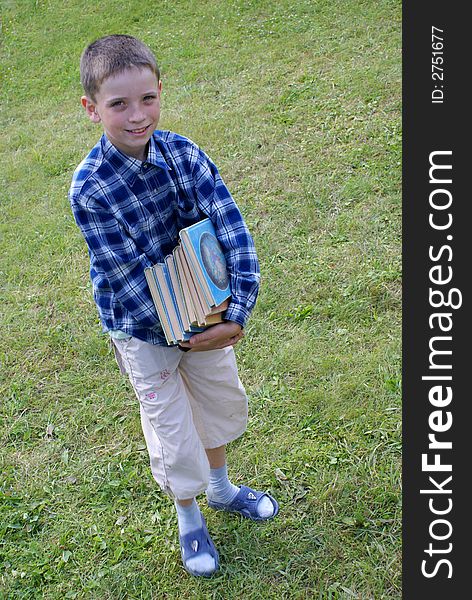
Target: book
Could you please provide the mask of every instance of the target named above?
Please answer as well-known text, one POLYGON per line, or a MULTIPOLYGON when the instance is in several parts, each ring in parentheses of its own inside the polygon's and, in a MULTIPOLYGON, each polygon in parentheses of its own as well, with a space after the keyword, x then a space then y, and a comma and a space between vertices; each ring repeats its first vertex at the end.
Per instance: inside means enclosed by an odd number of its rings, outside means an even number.
POLYGON ((180 341, 184 341, 190 338, 189 332, 185 332, 176 304, 175 296, 169 284, 171 279, 168 274, 166 265, 163 263, 158 263, 150 270, 146 270, 145 273, 154 303, 156 307, 166 339, 169 344, 175 344, 180 341))
POLYGON ((177 253, 180 258, 180 263, 181 271, 179 271, 182 280, 185 281, 189 294, 186 301, 191 304, 195 312, 195 323, 198 325, 204 325, 206 304, 202 302, 202 291, 199 295, 195 282, 196 281, 195 277, 192 273, 186 257, 180 246, 177 246, 177 253))
POLYGON ((172 341, 174 338, 172 330, 170 326, 170 322, 166 313, 166 309, 159 288, 157 281, 157 272, 160 267, 157 263, 153 268, 145 268, 145 275, 151 295, 153 301, 160 319, 161 325, 168 344, 173 343, 172 341))
POLYGON ((183 329, 188 330, 191 324, 184 298, 180 281, 178 275, 173 253, 165 258, 165 263, 171 282, 171 286, 174 291, 175 300, 177 304, 178 311, 183 329))
POLYGON ((189 265, 198 285, 203 292, 202 302, 206 302, 208 307, 218 306, 231 295, 230 283, 224 255, 215 233, 214 227, 210 219, 207 218, 199 222, 185 228, 179 232, 181 243, 189 265))
POLYGON ((190 287, 187 281, 187 277, 185 276, 183 264, 182 259, 180 255, 181 249, 178 245, 173 252, 174 262, 177 270, 180 275, 179 278, 179 282, 181 286, 182 292, 185 302, 185 304, 190 323, 197 323, 197 314, 195 305, 191 293, 190 287))
POLYGON ((145 269, 145 275, 168 345, 174 345, 187 340, 196 333, 203 331, 208 327, 223 321, 223 314, 229 304, 231 292, 224 254, 218 241, 211 220, 207 218, 180 231, 179 235, 180 241, 171 254, 167 255, 163 261, 145 269))

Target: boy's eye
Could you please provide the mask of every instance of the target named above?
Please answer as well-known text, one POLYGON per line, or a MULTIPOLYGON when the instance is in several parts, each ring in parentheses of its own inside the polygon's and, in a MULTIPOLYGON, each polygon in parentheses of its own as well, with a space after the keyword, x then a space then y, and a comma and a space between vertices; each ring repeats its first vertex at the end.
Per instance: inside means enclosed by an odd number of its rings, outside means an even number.
POLYGON ((112 107, 115 107, 124 106, 124 102, 122 100, 118 100, 113 102, 109 105, 112 107))
POLYGON ((154 95, 148 95, 144 97, 144 101, 146 102, 150 102, 154 100, 157 97, 154 95))

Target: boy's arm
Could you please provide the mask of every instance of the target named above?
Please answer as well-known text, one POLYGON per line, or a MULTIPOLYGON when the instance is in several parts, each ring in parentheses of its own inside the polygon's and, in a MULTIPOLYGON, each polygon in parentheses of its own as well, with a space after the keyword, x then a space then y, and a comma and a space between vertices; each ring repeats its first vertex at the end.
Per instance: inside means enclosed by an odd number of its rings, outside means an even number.
POLYGON ((108 284, 113 291, 115 296, 141 326, 152 328, 160 322, 148 288, 144 273, 145 268, 152 265, 148 258, 140 251, 128 236, 115 217, 97 201, 90 197, 86 199, 71 199, 71 204, 74 217, 86 241, 90 253, 93 258, 92 267, 98 266, 107 279, 102 284, 108 284))
MULTIPOLYGON (((199 155, 193 170, 193 178, 198 206, 213 222, 218 239, 224 252, 231 284, 232 297, 228 308, 225 314, 225 319, 238 324, 244 328, 255 305, 258 293, 260 278, 259 265, 253 240, 238 207, 222 179, 216 166, 203 151, 199 149, 199 155)), ((216 326, 207 330, 214 332, 216 326)))

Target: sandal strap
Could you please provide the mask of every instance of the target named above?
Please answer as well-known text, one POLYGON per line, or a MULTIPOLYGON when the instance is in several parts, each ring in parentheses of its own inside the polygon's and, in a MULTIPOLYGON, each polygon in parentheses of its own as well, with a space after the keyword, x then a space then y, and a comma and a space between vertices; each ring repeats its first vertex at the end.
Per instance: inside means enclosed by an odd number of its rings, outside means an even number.
POLYGON ((246 486, 241 485, 239 490, 234 499, 229 504, 225 504, 209 500, 208 501, 208 505, 212 508, 229 512, 236 512, 254 521, 263 521, 271 519, 277 515, 279 510, 279 506, 277 502, 270 494, 254 490, 246 486), (257 509, 259 502, 263 497, 267 497, 272 504, 274 511, 270 517, 263 517, 259 516, 257 509))
POLYGON ((264 497, 269 497, 266 493, 254 490, 246 486, 240 485, 240 490, 235 498, 231 504, 232 509, 247 509, 257 517, 257 507, 260 501, 264 497))
POLYGON ((199 529, 188 533, 183 536, 179 536, 182 558, 184 564, 191 556, 197 556, 203 553, 208 553, 215 559, 215 563, 218 564, 218 553, 209 535, 204 518, 202 514, 202 527, 199 529))

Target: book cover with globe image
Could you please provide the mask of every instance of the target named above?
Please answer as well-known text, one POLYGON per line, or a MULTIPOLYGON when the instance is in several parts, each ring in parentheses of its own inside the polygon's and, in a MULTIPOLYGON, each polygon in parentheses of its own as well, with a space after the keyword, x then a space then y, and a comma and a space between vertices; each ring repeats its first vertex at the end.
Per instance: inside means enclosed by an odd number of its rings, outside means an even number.
POLYGON ((225 258, 220 244, 216 237, 214 227, 210 219, 207 218, 182 230, 180 235, 184 249, 203 290, 209 307, 218 305, 231 296, 231 291, 225 258))

